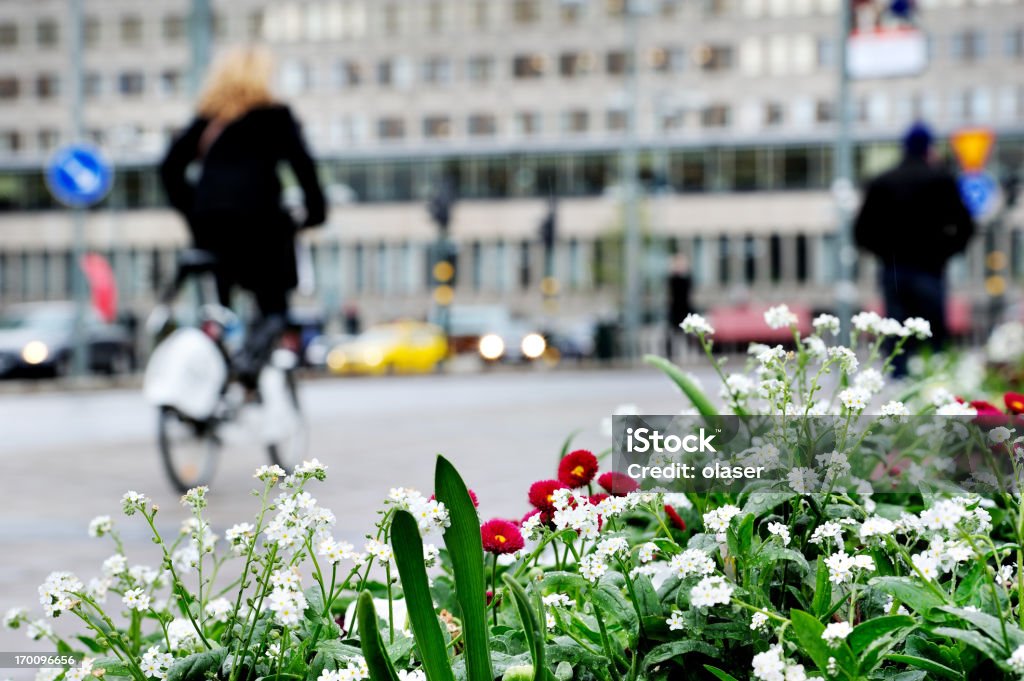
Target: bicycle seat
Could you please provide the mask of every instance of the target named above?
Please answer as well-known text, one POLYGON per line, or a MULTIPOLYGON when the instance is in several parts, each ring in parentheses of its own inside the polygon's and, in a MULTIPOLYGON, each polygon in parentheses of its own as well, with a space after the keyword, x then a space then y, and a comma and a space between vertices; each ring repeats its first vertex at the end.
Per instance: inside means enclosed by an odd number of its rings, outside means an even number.
POLYGON ((181 270, 186 270, 190 272, 198 272, 212 270, 218 263, 217 257, 213 253, 209 251, 198 249, 186 249, 181 252, 178 261, 178 265, 181 270))

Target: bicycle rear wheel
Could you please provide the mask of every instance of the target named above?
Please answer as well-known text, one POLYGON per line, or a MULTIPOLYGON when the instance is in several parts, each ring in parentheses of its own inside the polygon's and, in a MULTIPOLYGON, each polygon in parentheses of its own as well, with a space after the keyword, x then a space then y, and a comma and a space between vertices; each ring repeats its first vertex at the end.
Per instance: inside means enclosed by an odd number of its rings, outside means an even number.
POLYGON ((187 418, 171 407, 162 407, 159 412, 158 433, 159 446, 164 467, 173 486, 182 494, 194 487, 209 484, 214 474, 221 447, 221 443, 215 431, 214 423, 209 421, 201 422, 187 418))
MULTIPOLYGON (((276 422, 274 427, 275 435, 272 442, 268 442, 267 451, 271 462, 280 466, 290 473, 306 454, 308 446, 308 426, 302 412, 294 372, 283 370, 286 398, 280 403, 286 407, 268 410, 267 418, 274 418, 276 422)), ((265 401, 270 396, 260 396, 265 401)))

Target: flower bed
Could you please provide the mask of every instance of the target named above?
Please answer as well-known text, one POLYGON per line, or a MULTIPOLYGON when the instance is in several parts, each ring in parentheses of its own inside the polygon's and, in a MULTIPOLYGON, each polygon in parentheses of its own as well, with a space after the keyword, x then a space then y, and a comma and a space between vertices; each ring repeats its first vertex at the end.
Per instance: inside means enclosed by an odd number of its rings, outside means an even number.
POLYGON ((1024 550, 1024 518, 1017 489, 1024 397, 1008 392, 1004 408, 962 400, 926 382, 886 386, 889 364, 910 338, 929 335, 926 322, 857 315, 849 346, 834 344, 840 321, 824 314, 813 321, 814 334, 802 338, 788 309, 780 305, 764 314, 769 326, 793 330, 791 347, 754 346, 744 372, 729 372, 713 352, 713 327, 693 314, 682 325, 704 348, 720 381, 725 416, 686 373, 661 359, 648 358, 679 386, 695 419, 721 433, 732 416, 753 434, 731 458, 779 473, 771 481, 696 490, 654 487, 623 472, 617 458, 564 446, 560 463, 523 493, 530 506, 522 519, 480 519, 476 498, 448 460, 438 457, 433 496, 403 488, 392 489, 362 550, 333 538, 334 516, 311 496, 327 474, 315 459, 288 473, 274 466, 257 469, 259 509, 254 517, 216 536, 204 515, 206 490, 198 487, 181 498, 193 516, 174 540, 160 537, 155 519, 159 510, 143 495, 129 491, 122 500, 123 512, 150 527, 164 558, 158 568, 131 567, 112 519, 95 518, 88 531, 114 541, 115 552, 88 585, 70 573, 52 573, 38 591, 46 616, 80 618, 83 634, 66 640, 21 609, 9 610, 3 623, 52 642, 58 652, 88 655, 78 667, 40 672, 42 677, 80 681, 86 677, 185 680, 307 679, 313 681, 420 679, 596 679, 607 681, 642 679, 990 679, 1024 677, 1024 577, 1018 569, 1024 550), (939 484, 951 446, 971 467, 968 487, 939 484), (826 438, 807 424, 830 415, 826 438), (807 467, 786 462, 787 451, 806 457, 807 467))

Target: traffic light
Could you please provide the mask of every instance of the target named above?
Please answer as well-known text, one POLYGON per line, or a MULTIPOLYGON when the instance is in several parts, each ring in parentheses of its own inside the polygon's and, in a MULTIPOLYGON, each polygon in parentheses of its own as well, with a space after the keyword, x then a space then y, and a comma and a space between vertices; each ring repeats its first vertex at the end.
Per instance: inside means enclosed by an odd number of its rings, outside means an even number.
POLYGON ((428 211, 432 220, 438 225, 439 231, 442 236, 447 235, 451 219, 452 208, 455 200, 454 192, 452 188, 452 184, 450 180, 446 179, 442 182, 437 192, 428 204, 428 211))

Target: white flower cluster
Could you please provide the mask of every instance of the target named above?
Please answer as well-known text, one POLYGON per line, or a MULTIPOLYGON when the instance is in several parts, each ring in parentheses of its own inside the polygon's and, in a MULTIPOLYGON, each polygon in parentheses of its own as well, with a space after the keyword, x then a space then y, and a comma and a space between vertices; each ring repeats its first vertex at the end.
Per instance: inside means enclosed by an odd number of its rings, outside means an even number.
POLYGON ((194 512, 198 512, 207 506, 206 496, 208 492, 208 486, 199 486, 188 490, 181 498, 181 505, 191 508, 194 512))
POLYGON ((793 467, 787 474, 787 480, 791 489, 798 494, 809 494, 817 491, 820 483, 817 472, 813 468, 807 467, 793 467))
POLYGON ((680 324, 680 328, 686 333, 695 335, 708 334, 714 334, 714 329, 704 317, 695 313, 689 313, 680 324))
POLYGON ((1024 675, 1024 644, 1015 649, 1011 656, 1005 662, 1017 673, 1024 675))
POLYGON ((122 597, 123 604, 129 609, 141 612, 145 612, 150 608, 151 602, 150 596, 145 593, 144 589, 140 588, 127 590, 122 597))
POLYGON ((286 471, 276 464, 274 465, 263 465, 257 468, 253 476, 254 478, 267 483, 271 485, 276 484, 279 479, 286 477, 286 471))
POLYGON ((812 320, 812 325, 816 332, 820 335, 827 332, 837 336, 840 330, 840 320, 835 316, 828 314, 820 314, 812 320))
POLYGON ((852 556, 841 550, 825 559, 825 564, 829 571, 829 580, 834 584, 843 584, 853 581, 855 576, 854 571, 875 571, 874 559, 867 555, 858 555, 852 556))
POLYGON ((276 498, 275 505, 279 511, 263 531, 267 541, 275 543, 283 550, 294 551, 302 547, 307 538, 317 541, 329 536, 330 531, 335 523, 335 515, 328 509, 319 507, 316 500, 307 492, 283 493, 276 498))
POLYGON ((690 594, 691 605, 698 608, 711 607, 718 604, 729 604, 735 588, 721 576, 713 575, 705 577, 691 589, 690 594))
POLYGON ((206 616, 214 621, 223 623, 227 621, 232 608, 231 602, 222 597, 211 601, 206 605, 205 612, 206 616))
POLYGON ((145 495, 134 491, 128 491, 122 497, 122 508, 125 515, 129 516, 133 515, 136 511, 144 511, 148 508, 149 500, 145 495))
MULTIPOLYGON (((560 608, 570 608, 575 606, 575 600, 570 599, 567 595, 559 593, 554 593, 542 597, 542 601, 543 605, 551 609, 560 608)), ((553 612, 546 611, 546 625, 548 629, 555 629, 557 625, 557 620, 553 612)))
POLYGON ((820 637, 832 647, 837 647, 839 643, 847 638, 853 629, 849 622, 833 622, 828 624, 820 637))
POLYGON ((296 568, 278 570, 271 575, 271 582, 274 587, 269 597, 269 608, 274 613, 275 619, 279 624, 285 627, 291 627, 297 625, 307 605, 305 597, 301 591, 300 577, 296 568))
POLYGON ((68 670, 64 677, 65 681, 83 681, 95 678, 93 674, 94 673, 93 666, 94 660, 91 658, 84 658, 80 666, 68 670))
POLYGON ((769 533, 780 538, 784 546, 788 546, 791 542, 791 538, 790 531, 787 525, 777 522, 773 522, 768 524, 767 530, 768 528, 769 533))
POLYGON ((372 558, 376 558, 380 565, 385 566, 394 559, 394 555, 391 546, 385 543, 375 539, 369 539, 364 547, 366 554, 372 558))
POLYGON ((674 608, 669 618, 667 618, 666 622, 670 631, 684 630, 685 626, 682 612, 674 608))
POLYGON ((717 541, 725 541, 726 537, 726 532, 729 526, 731 519, 741 512, 738 507, 731 505, 726 505, 716 509, 705 513, 703 517, 704 526, 709 531, 715 533, 715 537, 717 541))
POLYGON ((608 566, 603 556, 596 554, 589 554, 581 559, 579 566, 580 575, 594 584, 608 571, 608 566))
MULTIPOLYGON (((323 669, 317 681, 359 681, 369 678, 369 672, 367 664, 363 657, 357 656, 349 661, 344 669, 334 670, 323 669)), ((419 678, 415 674, 411 675, 407 674, 406 679, 415 679, 419 678)))
POLYGON ((294 470, 294 477, 301 479, 307 479, 315 478, 321 481, 325 479, 327 466, 319 461, 316 457, 311 460, 304 461, 296 466, 294 470))
POLYGON ((388 503, 407 511, 415 518, 421 532, 426 533, 436 530, 443 530, 450 525, 448 512, 443 503, 436 500, 424 497, 419 491, 409 488, 394 488, 389 491, 388 503))
POLYGON ((553 506, 555 511, 552 517, 552 522, 556 531, 567 529, 576 530, 583 539, 595 539, 599 533, 601 514, 596 506, 592 504, 586 496, 580 495, 571 490, 565 489, 556 489, 553 494, 553 506))
POLYGON ((173 651, 180 651, 195 652, 201 645, 201 640, 195 627, 189 619, 183 618, 176 618, 167 625, 167 633, 170 649, 173 651))
POLYGON ((637 556, 639 561, 642 563, 648 563, 654 560, 655 557, 658 552, 659 548, 654 542, 646 542, 638 548, 638 552, 637 556))
POLYGON ((769 308, 764 314, 764 319, 766 324, 772 329, 777 329, 794 326, 798 323, 798 319, 795 313, 791 312, 787 305, 783 304, 769 308))
POLYGON ((680 579, 693 575, 708 575, 714 572, 715 564, 705 551, 698 549, 688 549, 674 556, 669 560, 668 565, 673 574, 680 579))
POLYGON ((897 528, 896 523, 888 519, 878 516, 872 516, 865 519, 861 525, 859 532, 861 539, 867 539, 873 537, 882 537, 894 535, 897 528))
POLYGON ((71 609, 78 604, 77 594, 83 591, 84 585, 76 576, 69 572, 56 571, 50 574, 43 583, 38 587, 39 601, 48 615, 52 617, 57 617, 63 612, 71 609))
POLYGON ((769 618, 767 614, 763 612, 755 612, 752 617, 749 627, 751 631, 767 631, 767 625, 769 618))
POLYGON ((933 580, 946 573, 952 572, 960 564, 971 560, 974 556, 974 552, 965 542, 957 541, 948 541, 936 535, 932 539, 927 549, 910 557, 915 567, 925 579, 933 580))
POLYGON ((355 551, 353 545, 347 542, 338 542, 332 537, 328 536, 320 540, 316 548, 317 554, 325 559, 330 564, 335 565, 342 561, 347 560, 353 561, 355 565, 362 565, 365 561, 365 556, 355 551))
POLYGON ((170 653, 161 653, 158 647, 154 646, 149 648, 145 654, 141 657, 140 664, 140 668, 146 677, 157 679, 163 679, 167 676, 167 671, 173 662, 174 658, 170 653))
POLYGON ((807 677, 802 665, 793 663, 785 657, 782 648, 779 644, 774 644, 766 651, 755 655, 752 661, 752 671, 754 678, 764 681, 805 681, 807 677))
POLYGON ((1024 324, 1016 320, 998 325, 990 335, 985 347, 986 355, 990 361, 998 363, 1014 363, 1024 356, 1024 324))
POLYGON ((89 536, 95 538, 102 537, 110 533, 113 529, 113 523, 112 518, 108 515, 101 515, 93 518, 90 522, 88 530, 89 536))
POLYGON ((253 541, 255 538, 255 527, 250 523, 245 522, 236 524, 225 530, 225 539, 229 542, 232 552, 236 555, 242 555, 247 553, 252 547, 253 541))

